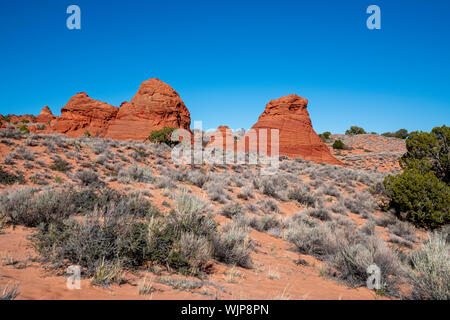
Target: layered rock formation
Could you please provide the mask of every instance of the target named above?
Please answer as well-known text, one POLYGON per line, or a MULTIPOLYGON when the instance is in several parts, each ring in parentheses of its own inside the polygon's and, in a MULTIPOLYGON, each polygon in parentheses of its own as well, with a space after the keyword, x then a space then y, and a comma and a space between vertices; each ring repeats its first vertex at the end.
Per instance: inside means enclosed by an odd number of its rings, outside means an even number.
MULTIPOLYGON (((251 128, 256 130, 259 141, 261 129, 267 129, 267 149, 270 155, 271 143, 271 129, 279 129, 279 154, 294 158, 298 157, 320 163, 324 162, 331 164, 343 164, 332 156, 329 150, 312 128, 312 124, 307 109, 308 100, 296 95, 292 94, 271 101, 267 104, 264 112, 262 113, 257 123, 251 128)), ((255 150, 259 148, 250 142, 246 149, 255 150)))
POLYGON ((66 105, 61 110, 61 116, 51 125, 53 131, 65 134, 71 137, 76 137, 84 135, 87 131, 92 136, 97 136, 101 137, 105 135, 109 122, 115 118, 118 112, 118 108, 101 101, 91 99, 85 92, 81 92, 72 97, 66 105))
POLYGON ((44 123, 46 124, 57 118, 57 116, 53 115, 53 114, 48 106, 44 106, 40 113, 40 114, 35 117, 34 122, 39 123, 44 123))
POLYGON ((156 78, 152 78, 142 83, 136 95, 132 98, 131 102, 124 102, 121 106, 117 115, 110 125, 105 136, 115 139, 126 140, 126 139, 139 140, 144 140, 150 135, 151 131, 160 129, 166 126, 169 127, 181 128, 189 130, 191 121, 189 112, 184 103, 178 94, 172 87, 156 78))
POLYGON ((210 140, 208 144, 207 143, 207 148, 215 148, 232 149, 236 150, 236 145, 232 130, 227 126, 219 126, 215 132, 210 132, 208 135, 210 136, 210 140))

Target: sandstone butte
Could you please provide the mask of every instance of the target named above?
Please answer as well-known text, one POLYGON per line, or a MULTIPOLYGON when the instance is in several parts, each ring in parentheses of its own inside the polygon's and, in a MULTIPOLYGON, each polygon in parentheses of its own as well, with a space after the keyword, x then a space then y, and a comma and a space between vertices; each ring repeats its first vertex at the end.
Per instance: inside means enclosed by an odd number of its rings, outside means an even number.
MULTIPOLYGON (((35 117, 30 115, 18 116, 11 116, 12 123, 25 119, 31 122, 49 124, 42 132, 56 132, 65 134, 71 137, 84 136, 87 132, 92 136, 104 137, 121 140, 144 140, 150 135, 151 131, 160 129, 166 126, 190 130, 190 113, 179 95, 172 87, 156 78, 152 78, 142 83, 139 89, 130 102, 125 102, 118 108, 107 103, 90 98, 86 93, 82 92, 74 95, 61 110, 61 117, 54 116, 48 107, 44 107, 39 115, 35 117)), ((343 164, 333 157, 327 147, 313 130, 307 107, 308 100, 296 95, 288 95, 269 102, 257 122, 252 128, 256 130, 259 141, 260 129, 267 129, 267 149, 269 153, 272 145, 270 137, 272 129, 279 129, 279 154, 291 157, 299 157, 321 163, 338 164, 343 164)), ((207 147, 219 147, 237 150, 231 130, 226 126, 222 126, 217 129, 223 136, 222 144, 213 137, 207 147), (232 141, 231 146, 225 146, 227 136, 232 141)), ((257 146, 251 144, 249 137, 245 137, 245 151, 257 151, 257 146)), ((32 126, 33 132, 38 129, 32 126)))
POLYGON ((57 118, 57 116, 53 115, 53 114, 48 106, 45 106, 41 111, 39 115, 38 115, 34 118, 34 122, 39 123, 49 124, 49 123, 57 118))
POLYGON ((179 128, 190 129, 190 114, 177 92, 167 84, 155 78, 142 82, 138 91, 130 102, 125 102, 118 108, 103 102, 91 98, 84 92, 74 95, 61 110, 61 116, 51 123, 52 131, 65 134, 72 137, 82 136, 88 132, 92 136, 105 137, 120 140, 145 140, 153 130, 157 130, 166 126, 179 128))
MULTIPOLYGON (((272 129, 279 129, 279 155, 283 155, 293 158, 301 158, 319 163, 323 163, 344 165, 332 155, 327 147, 313 129, 309 114, 307 110, 308 100, 297 95, 291 94, 271 101, 267 104, 265 110, 260 116, 256 124, 252 126, 256 133, 256 138, 252 140, 249 134, 244 137, 236 145, 231 137, 232 134, 228 127, 220 126, 217 131, 217 135, 222 135, 222 143, 224 148, 242 151, 260 151, 259 144, 261 129, 266 129, 267 137, 266 150, 270 156, 272 144, 271 137, 272 129), (234 143, 225 145, 227 138, 234 143)), ((220 141, 213 137, 207 147, 220 147, 220 141)))
POLYGON ((55 121, 51 123, 51 127, 52 131, 65 134, 71 137, 76 137, 84 135, 88 132, 92 136, 104 136, 106 132, 109 122, 114 119, 118 112, 118 108, 103 102, 90 98, 85 92, 81 92, 72 97, 68 102, 61 110, 61 116, 55 121))
POLYGON ((132 98, 131 102, 123 102, 116 116, 110 124, 105 136, 114 139, 124 140, 128 139, 135 140, 144 140, 150 135, 151 131, 160 129, 166 126, 190 130, 190 124, 191 120, 189 111, 178 94, 172 87, 156 78, 152 78, 142 83, 136 95, 132 98))

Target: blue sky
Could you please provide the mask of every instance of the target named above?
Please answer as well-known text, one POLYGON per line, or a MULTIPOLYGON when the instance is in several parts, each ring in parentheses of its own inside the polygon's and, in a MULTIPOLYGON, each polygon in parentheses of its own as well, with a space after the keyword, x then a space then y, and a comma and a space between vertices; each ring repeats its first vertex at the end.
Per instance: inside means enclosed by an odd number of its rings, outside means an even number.
POLYGON ((203 130, 223 124, 235 129, 254 125, 269 100, 293 93, 307 98, 314 129, 318 132, 329 131, 342 133, 351 125, 359 125, 370 131, 384 132, 405 128, 409 130, 427 130, 450 122, 450 1, 401 0, 293 1, 233 1, 160 1, 52 0, 28 1, 17 0, 0 2, 0 96, 0 114, 37 114, 45 104, 57 115, 72 95, 84 90, 93 98, 116 105, 131 99, 142 81, 156 77, 170 84, 180 95, 191 112, 192 120, 203 120, 203 130), (66 25, 66 9, 71 3, 81 7, 81 30, 67 30, 66 25), (366 26, 366 9, 371 3, 381 7, 381 30, 368 30, 366 26))

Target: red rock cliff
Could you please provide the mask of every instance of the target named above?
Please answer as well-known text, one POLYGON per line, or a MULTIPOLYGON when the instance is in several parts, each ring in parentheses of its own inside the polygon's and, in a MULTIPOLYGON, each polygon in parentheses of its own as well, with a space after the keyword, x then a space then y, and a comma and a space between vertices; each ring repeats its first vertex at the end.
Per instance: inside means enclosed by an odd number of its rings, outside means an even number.
POLYGON ((343 164, 332 156, 329 150, 312 128, 312 124, 307 109, 308 100, 296 95, 291 94, 271 101, 267 104, 265 110, 260 116, 257 123, 251 128, 259 132, 260 129, 267 129, 268 143, 268 150, 270 150, 270 129, 279 129, 279 154, 293 158, 298 157, 320 163, 324 162, 331 164, 343 164))
POLYGON ((109 123, 117 114, 118 108, 101 101, 91 99, 86 93, 82 92, 72 97, 66 105, 61 110, 61 115, 51 126, 53 131, 60 133, 66 134, 71 137, 83 136, 87 130, 91 136, 104 136, 108 127, 109 123))
POLYGON ((152 78, 142 83, 138 91, 131 101, 122 104, 116 117, 111 123, 105 136, 115 139, 125 140, 129 139, 136 140, 144 140, 150 135, 151 131, 160 129, 166 126, 187 129, 189 130, 191 120, 189 112, 184 103, 178 94, 172 87, 156 78, 152 78))

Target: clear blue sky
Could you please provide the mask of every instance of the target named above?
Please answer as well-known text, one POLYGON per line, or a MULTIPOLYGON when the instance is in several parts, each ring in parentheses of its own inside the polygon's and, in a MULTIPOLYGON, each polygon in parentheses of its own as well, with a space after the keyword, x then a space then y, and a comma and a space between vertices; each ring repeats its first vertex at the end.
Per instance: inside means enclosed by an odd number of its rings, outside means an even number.
POLYGON ((192 120, 203 120, 205 130, 224 123, 234 129, 253 125, 269 100, 293 93, 309 98, 309 110, 315 131, 343 132, 351 125, 359 125, 370 131, 385 132, 401 128, 427 130, 450 122, 450 1, 400 0, 335 0, 255 1, 213 0, 166 1, 48 0, 32 1, 0 1, 0 96, 0 113, 36 114, 47 104, 57 115, 72 95, 84 90, 93 98, 117 105, 132 98, 141 82, 155 76, 171 85, 181 96, 191 113, 192 120), (66 29, 66 7, 72 4, 80 5, 82 15, 82 30, 66 29), (366 29, 366 9, 372 3, 381 7, 382 30, 366 29))

